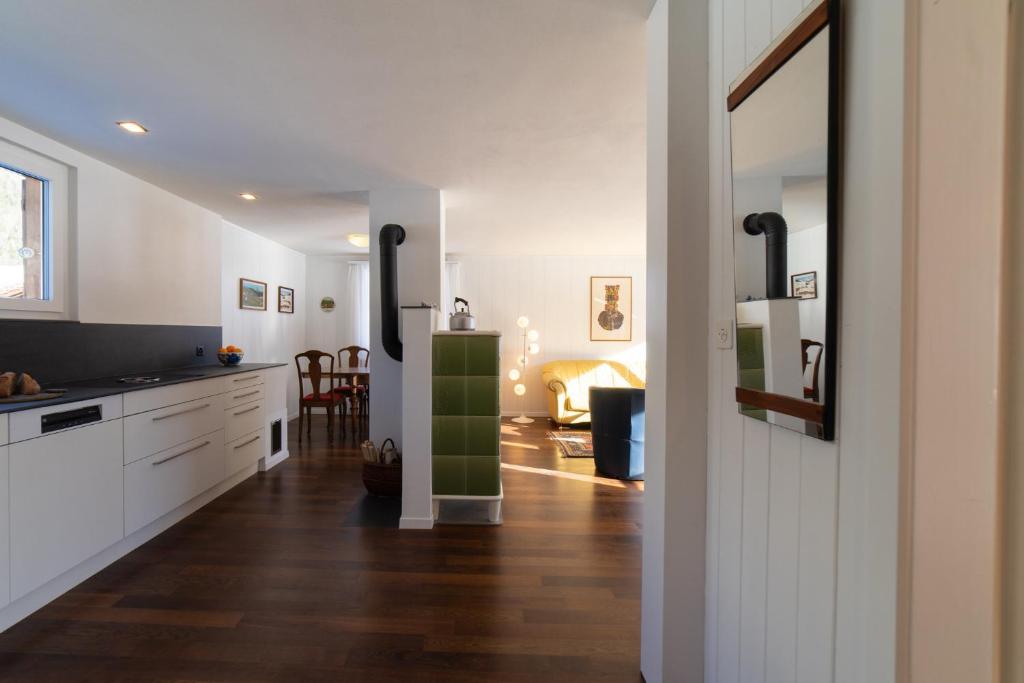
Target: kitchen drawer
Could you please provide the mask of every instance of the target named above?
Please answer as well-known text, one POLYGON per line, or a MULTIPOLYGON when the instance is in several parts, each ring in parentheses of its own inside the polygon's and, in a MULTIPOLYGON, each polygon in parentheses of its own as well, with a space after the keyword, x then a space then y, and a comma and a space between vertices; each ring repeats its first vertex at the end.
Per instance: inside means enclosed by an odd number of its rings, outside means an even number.
POLYGON ((149 411, 177 404, 184 403, 226 392, 224 378, 218 377, 210 379, 191 381, 148 389, 131 392, 124 394, 124 415, 130 415, 149 411))
POLYGON ((4 414, 0 416, 0 445, 4 445, 8 443, 9 439, 9 422, 8 415, 4 414))
POLYGON ((249 372, 236 375, 229 375, 224 378, 225 386, 224 390, 229 392, 246 387, 262 384, 264 384, 263 373, 259 371, 255 372, 249 372))
POLYGON ((9 446, 10 476, 11 593, 12 601, 23 596, 122 539, 124 535, 123 458, 122 425, 120 420, 112 420, 40 437, 9 446))
POLYGON ((223 429, 214 432, 132 463, 124 467, 124 515, 125 535, 131 534, 219 483, 225 478, 224 441, 223 429))
POLYGON ((229 408, 224 411, 225 423, 225 440, 231 442, 264 426, 265 415, 264 400, 254 402, 229 408))
POLYGON ((228 442, 225 449, 226 471, 226 476, 230 476, 250 465, 255 464, 260 458, 265 456, 267 447, 265 429, 261 429, 254 433, 248 434, 236 440, 228 442))
POLYGON ((264 385, 255 385, 235 389, 225 394, 225 408, 231 408, 263 399, 265 396, 265 389, 264 385))
POLYGON ((83 415, 82 419, 98 418, 93 422, 70 426, 66 428, 49 432, 50 435, 82 428, 91 424, 120 418, 122 414, 122 396, 120 394, 91 400, 49 406, 17 412, 10 415, 9 438, 11 443, 19 442, 43 436, 43 418, 59 413, 74 416, 77 411, 92 411, 94 415, 83 415))
POLYGON ((225 427, 224 395, 216 395, 127 417, 124 421, 124 465, 225 427))

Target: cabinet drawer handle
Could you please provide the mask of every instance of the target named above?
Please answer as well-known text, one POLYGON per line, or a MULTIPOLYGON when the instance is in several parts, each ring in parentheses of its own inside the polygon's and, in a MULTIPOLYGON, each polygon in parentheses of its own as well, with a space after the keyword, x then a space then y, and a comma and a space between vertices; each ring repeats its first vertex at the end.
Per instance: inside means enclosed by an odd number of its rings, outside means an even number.
POLYGON ((151 463, 154 466, 162 464, 202 448, 210 444, 210 440, 175 454, 151 463))
POLYGON ((256 395, 260 393, 260 390, 250 392, 236 395, 231 398, 236 399, 256 395))
POLYGON ((259 435, 257 435, 243 443, 235 445, 233 448, 237 450, 238 449, 248 445, 260 439, 262 437, 259 435))
POLYGON ((246 381, 249 381, 254 379, 258 379, 258 376, 249 376, 245 377, 242 377, 231 380, 235 383, 246 381))
POLYGON ((189 408, 172 413, 153 417, 152 420, 157 421, 163 420, 172 417, 177 416, 204 409, 210 406, 210 403, 206 403, 202 405, 189 408))
POLYGON ((246 413, 259 409, 261 406, 258 404, 253 406, 237 412, 232 413, 235 416, 239 416, 246 413))

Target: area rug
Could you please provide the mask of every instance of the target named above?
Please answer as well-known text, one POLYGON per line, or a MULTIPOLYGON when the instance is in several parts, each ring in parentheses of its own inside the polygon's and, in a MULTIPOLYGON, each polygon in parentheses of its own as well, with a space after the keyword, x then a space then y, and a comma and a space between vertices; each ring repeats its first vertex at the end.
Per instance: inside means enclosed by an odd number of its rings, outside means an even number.
POLYGON ((590 431, 567 430, 557 431, 553 431, 548 433, 549 438, 556 441, 563 453, 563 457, 574 458, 593 458, 593 453, 592 436, 590 431))

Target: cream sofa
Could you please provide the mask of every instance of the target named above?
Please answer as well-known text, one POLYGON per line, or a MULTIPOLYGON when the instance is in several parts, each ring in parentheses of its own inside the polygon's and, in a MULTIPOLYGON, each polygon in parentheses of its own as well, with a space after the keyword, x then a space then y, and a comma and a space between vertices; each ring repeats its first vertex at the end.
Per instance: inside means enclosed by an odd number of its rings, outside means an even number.
POLYGON ((567 425, 590 423, 589 391, 591 386, 645 388, 645 381, 620 362, 601 360, 563 360, 546 363, 542 368, 542 381, 547 388, 550 419, 560 426, 567 425))

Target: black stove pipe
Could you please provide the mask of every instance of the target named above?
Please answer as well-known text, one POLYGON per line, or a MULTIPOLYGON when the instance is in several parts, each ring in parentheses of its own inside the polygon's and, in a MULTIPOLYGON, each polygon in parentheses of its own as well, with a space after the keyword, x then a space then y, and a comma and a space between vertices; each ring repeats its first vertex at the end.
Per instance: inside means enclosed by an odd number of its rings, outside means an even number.
POLYGON ((402 226, 395 224, 387 224, 382 227, 379 236, 380 252, 379 256, 380 278, 381 326, 382 344, 388 356, 401 363, 403 356, 403 346, 399 334, 398 278, 397 261, 397 246, 402 244, 406 238, 406 231, 402 226))
POLYGON ((745 217, 743 224, 744 231, 751 235, 765 234, 766 264, 766 295, 768 299, 788 298, 788 271, 787 252, 788 230, 786 222, 781 214, 774 212, 752 213, 745 217))

